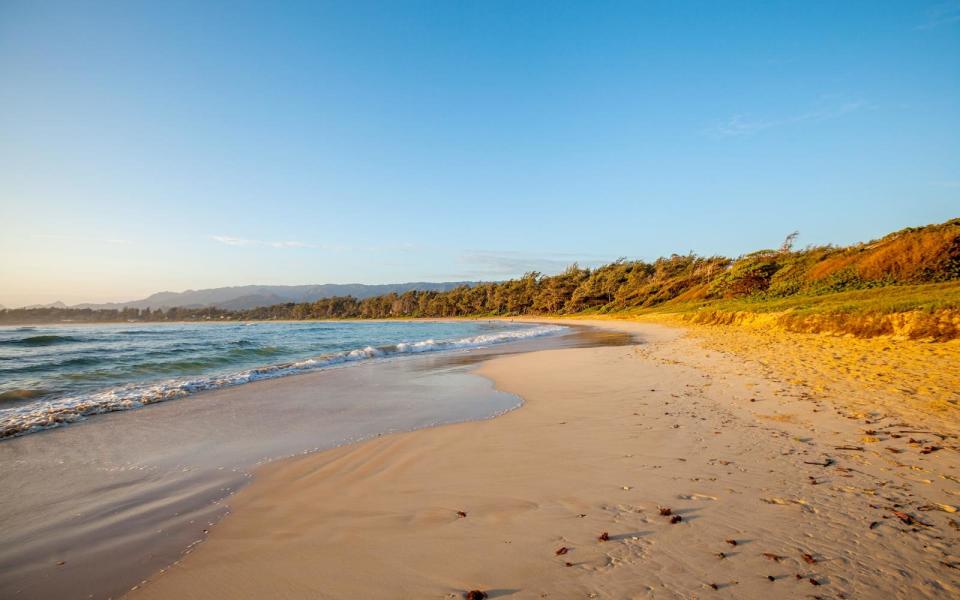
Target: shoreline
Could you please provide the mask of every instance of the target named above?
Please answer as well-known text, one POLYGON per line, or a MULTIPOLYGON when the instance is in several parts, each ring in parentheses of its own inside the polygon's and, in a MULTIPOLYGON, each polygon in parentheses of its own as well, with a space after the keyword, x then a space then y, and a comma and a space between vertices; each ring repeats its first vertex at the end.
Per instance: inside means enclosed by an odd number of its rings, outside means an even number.
MULTIPOLYGON (((165 378, 155 378, 137 382, 119 382, 102 387, 39 397, 39 393, 48 393, 43 389, 18 389, 11 392, 25 394, 25 398, 14 397, 0 404, 0 411, 13 410, 38 402, 47 402, 43 413, 33 416, 35 422, 0 423, 0 441, 60 428, 100 415, 137 409, 156 404, 193 397, 198 394, 240 386, 258 381, 301 375, 354 365, 378 362, 419 355, 436 354, 492 348, 536 338, 568 336, 578 328, 574 324, 558 331, 536 333, 503 331, 492 334, 493 339, 478 340, 489 334, 459 338, 448 342, 416 339, 404 342, 414 348, 401 350, 399 344, 375 347, 358 345, 311 356, 289 356, 281 360, 262 364, 235 365, 232 369, 197 373, 168 374, 165 378), (97 401, 108 393, 126 389, 132 391, 126 396, 97 401), (436 347, 418 348, 421 343, 429 343, 436 347)), ((430 321, 418 322, 432 324, 455 323, 455 321, 430 321)), ((493 321, 508 324, 512 321, 498 319, 493 321)))
POLYGON ((0 522, 4 522, 4 544, 0 551, 0 595, 24 598, 67 597, 117 597, 148 575, 169 566, 197 544, 226 512, 235 492, 249 483, 253 469, 267 463, 403 431, 492 417, 517 407, 521 399, 495 390, 490 382, 469 372, 472 364, 495 355, 523 352, 538 348, 615 343, 617 339, 597 339, 581 327, 571 327, 563 334, 463 350, 404 355, 392 360, 351 363, 348 368, 331 368, 198 393, 184 402, 162 402, 138 410, 109 413, 65 427, 0 441, 0 461, 9 467, 0 473, 0 522))
POLYGON ((525 401, 521 408, 492 420, 451 425, 395 435, 268 465, 232 502, 234 511, 189 558, 130 594, 130 598, 258 597, 269 592, 283 597, 456 598, 469 589, 483 589, 492 597, 632 597, 639 589, 656 596, 677 597, 723 592, 739 597, 802 596, 814 590, 856 597, 935 597, 960 591, 951 513, 922 507, 951 506, 959 464, 953 448, 926 453, 897 431, 910 428, 892 413, 849 418, 799 384, 773 380, 731 357, 649 324, 600 321, 590 325, 646 333, 653 342, 621 347, 551 350, 494 358, 476 371, 525 401), (890 503, 931 528, 907 530, 890 503), (682 520, 674 524, 658 514, 658 506, 670 507, 682 520), (610 541, 596 540, 606 530, 610 541))

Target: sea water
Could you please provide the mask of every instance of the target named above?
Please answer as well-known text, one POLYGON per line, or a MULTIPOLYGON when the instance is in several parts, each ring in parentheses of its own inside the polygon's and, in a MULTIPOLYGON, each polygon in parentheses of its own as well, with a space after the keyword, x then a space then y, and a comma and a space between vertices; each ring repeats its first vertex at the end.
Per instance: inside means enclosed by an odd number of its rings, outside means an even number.
POLYGON ((182 398, 198 392, 365 361, 385 360, 415 353, 464 350, 561 333, 565 327, 498 321, 408 321, 400 322, 287 322, 61 325, 0 328, 0 438, 17 436, 70 423, 96 414, 136 408, 153 403, 182 398))

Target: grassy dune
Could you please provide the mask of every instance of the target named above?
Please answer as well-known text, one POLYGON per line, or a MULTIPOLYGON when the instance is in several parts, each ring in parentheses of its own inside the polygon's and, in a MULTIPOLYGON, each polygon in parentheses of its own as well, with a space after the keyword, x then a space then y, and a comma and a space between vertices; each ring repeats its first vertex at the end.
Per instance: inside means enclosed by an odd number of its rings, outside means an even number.
POLYGON ((737 356, 790 382, 804 385, 815 397, 830 397, 846 416, 857 419, 868 418, 881 406, 908 419, 917 417, 952 420, 960 402, 960 314, 960 281, 935 284, 885 287, 817 295, 672 303, 657 307, 608 313, 608 317, 683 325, 690 335, 709 348, 737 356))
POLYGON ((960 281, 948 283, 907 286, 891 286, 818 295, 801 295, 777 298, 746 298, 691 302, 676 302, 649 308, 642 308, 612 313, 618 316, 630 318, 646 315, 672 318, 687 323, 710 325, 734 325, 777 328, 792 332, 846 334, 864 338, 889 335, 918 340, 945 341, 960 338, 960 281))
POLYGON ((722 258, 699 259, 667 276, 655 274, 647 283, 647 289, 634 294, 634 306, 621 308, 608 306, 587 311, 630 317, 657 315, 689 323, 711 325, 740 325, 781 329, 793 332, 846 334, 857 337, 896 336, 917 340, 944 341, 960 338, 960 218, 945 223, 901 230, 872 242, 845 247, 823 247, 794 251, 787 244, 780 250, 759 251, 729 262, 722 258))

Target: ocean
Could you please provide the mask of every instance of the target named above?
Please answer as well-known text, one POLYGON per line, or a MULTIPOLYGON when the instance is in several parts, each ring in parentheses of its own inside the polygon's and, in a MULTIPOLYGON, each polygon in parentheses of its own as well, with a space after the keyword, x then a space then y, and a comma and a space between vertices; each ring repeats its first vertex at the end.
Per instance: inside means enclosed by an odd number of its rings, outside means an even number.
POLYGON ((187 397, 198 392, 366 361, 385 361, 412 354, 465 350, 561 333, 565 327, 496 321, 406 321, 402 322, 287 322, 61 325, 0 328, 0 438, 18 436, 55 427, 103 413, 133 409, 150 404, 187 397))

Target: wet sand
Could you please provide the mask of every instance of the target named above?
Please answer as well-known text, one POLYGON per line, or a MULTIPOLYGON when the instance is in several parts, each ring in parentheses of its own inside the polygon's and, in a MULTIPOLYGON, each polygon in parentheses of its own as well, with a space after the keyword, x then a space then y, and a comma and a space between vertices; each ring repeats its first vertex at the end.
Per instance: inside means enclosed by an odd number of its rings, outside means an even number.
POLYGON ((446 423, 487 418, 515 408, 521 402, 515 395, 494 390, 491 381, 470 373, 471 365, 489 356, 555 347, 626 343, 628 336, 611 336, 580 328, 565 336, 538 339, 470 351, 403 357, 243 385, 125 412, 97 416, 71 426, 0 441, 0 598, 116 598, 147 577, 177 560, 185 550, 205 538, 208 530, 230 509, 224 499, 249 482, 253 468, 272 460, 338 446, 391 432, 411 430, 446 423))
MULTIPOLYGON (((524 398, 524 407, 497 418, 393 435, 269 465, 258 472, 255 482, 229 500, 233 511, 198 549, 130 594, 132 599, 229 598, 457 598, 476 588, 495 598, 673 598, 716 597, 945 598, 960 594, 959 523, 954 512, 960 501, 960 473, 955 420, 927 421, 922 414, 901 415, 892 402, 858 414, 800 381, 790 381, 735 354, 719 352, 676 330, 649 324, 606 322, 596 326, 633 333, 646 343, 624 346, 558 349, 495 358, 479 365, 479 373, 495 382, 498 389, 524 398)), ((858 402, 869 406, 869 388, 848 387, 858 402)))

